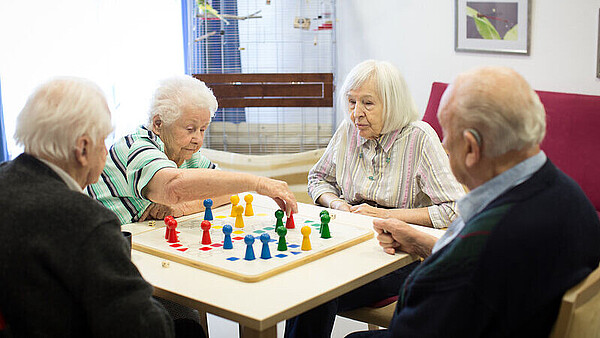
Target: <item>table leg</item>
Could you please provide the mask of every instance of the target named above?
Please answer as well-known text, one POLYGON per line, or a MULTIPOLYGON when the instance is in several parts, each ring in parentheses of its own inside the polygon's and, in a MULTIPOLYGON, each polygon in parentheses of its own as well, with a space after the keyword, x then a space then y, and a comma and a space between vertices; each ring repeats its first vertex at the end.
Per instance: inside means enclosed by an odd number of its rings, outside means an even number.
POLYGON ((258 331, 248 327, 244 327, 240 325, 240 337, 243 338, 277 338, 277 326, 273 326, 266 329, 262 331, 258 331))

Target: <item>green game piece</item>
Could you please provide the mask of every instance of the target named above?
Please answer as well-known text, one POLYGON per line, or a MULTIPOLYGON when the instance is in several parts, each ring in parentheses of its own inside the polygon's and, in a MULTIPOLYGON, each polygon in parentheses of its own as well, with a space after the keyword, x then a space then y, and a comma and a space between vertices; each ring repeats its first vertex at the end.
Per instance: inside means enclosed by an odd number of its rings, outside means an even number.
POLYGON ((322 215, 321 218, 321 227, 320 231, 321 235, 320 237, 326 239, 331 238, 330 232, 329 229, 329 225, 330 219, 329 215, 322 215))
POLYGON ((279 236, 280 236, 277 249, 279 251, 286 251, 287 249, 287 245, 285 237, 287 233, 287 229, 283 226, 279 227, 278 227, 276 231, 279 236))
POLYGON ((276 231, 280 226, 284 226, 282 219, 283 219, 284 213, 280 208, 279 210, 275 211, 275 216, 277 219, 277 221, 275 227, 276 231))
POLYGON ((323 210, 320 212, 320 216, 323 216, 325 214, 329 216, 329 212, 327 210, 323 210))

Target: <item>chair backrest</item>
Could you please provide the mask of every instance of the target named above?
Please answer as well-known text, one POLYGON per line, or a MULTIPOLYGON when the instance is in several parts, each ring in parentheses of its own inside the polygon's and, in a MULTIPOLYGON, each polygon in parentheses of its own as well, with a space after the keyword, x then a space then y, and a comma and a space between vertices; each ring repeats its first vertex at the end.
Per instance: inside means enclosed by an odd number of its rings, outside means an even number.
POLYGON ((577 337, 600 337, 600 266, 581 282, 570 289, 566 292, 562 299, 558 316, 551 334, 550 338, 577 337))
POLYGON ((274 73, 256 74, 240 73, 218 74, 192 74, 196 78, 202 80, 213 92, 221 108, 265 107, 333 107, 333 73, 274 73))
MULTIPOLYGON (((597 171, 590 168, 600 168, 600 157, 598 131, 600 127, 600 96, 561 93, 542 91, 536 91, 546 110, 547 121, 546 135, 541 147, 552 161, 556 165, 580 185, 600 216, 600 176, 597 171)), ((433 82, 428 105, 422 119, 431 125, 441 139, 443 138, 442 130, 437 119, 437 112, 442 95, 447 87, 447 83, 433 82)))

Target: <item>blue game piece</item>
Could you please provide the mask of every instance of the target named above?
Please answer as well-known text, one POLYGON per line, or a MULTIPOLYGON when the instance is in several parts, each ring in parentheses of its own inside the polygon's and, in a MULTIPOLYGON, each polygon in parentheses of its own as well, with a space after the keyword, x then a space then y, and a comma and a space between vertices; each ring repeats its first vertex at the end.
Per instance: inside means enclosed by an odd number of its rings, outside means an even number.
POLYGON ((248 260, 254 260, 255 258, 254 251, 252 245, 253 244, 255 240, 254 236, 250 235, 246 235, 244 239, 244 241, 247 246, 245 255, 245 259, 248 260))
POLYGON ((268 233, 264 233, 260 235, 260 240, 263 244, 261 254, 261 258, 263 259, 267 259, 271 258, 270 250, 268 244, 270 240, 270 237, 268 233))
POLYGON ((213 204, 213 201, 210 199, 205 199, 203 202, 203 204, 205 208, 204 216, 204 220, 212 221, 213 220, 213 216, 211 208, 213 204))
POLYGON ((233 249, 233 246, 231 236, 232 230, 232 226, 228 224, 227 224, 223 226, 222 230, 225 236, 224 238, 223 245, 223 249, 233 249))

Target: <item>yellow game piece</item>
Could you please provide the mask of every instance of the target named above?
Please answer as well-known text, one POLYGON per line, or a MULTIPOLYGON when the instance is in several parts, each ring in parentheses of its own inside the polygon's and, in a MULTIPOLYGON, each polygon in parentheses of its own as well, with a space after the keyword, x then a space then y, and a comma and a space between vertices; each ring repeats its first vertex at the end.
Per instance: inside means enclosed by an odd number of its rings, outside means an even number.
POLYGON ((235 207, 236 207, 240 200, 239 196, 237 195, 233 195, 230 197, 231 205, 232 203, 232 208, 231 212, 230 217, 236 217, 235 211, 235 207))
POLYGON ((243 218, 242 213, 243 215, 244 207, 241 205, 237 205, 235 208, 236 214, 235 227, 238 228, 243 228, 244 226, 243 218))
POLYGON ((247 216, 254 216, 253 208, 252 205, 253 197, 251 194, 247 194, 244 198, 244 199, 246 203, 246 207, 244 215, 247 216))
POLYGON ((309 251, 312 249, 309 237, 311 230, 310 226, 303 226, 301 230, 301 232, 303 236, 303 238, 301 246, 301 250, 304 251, 309 251))

